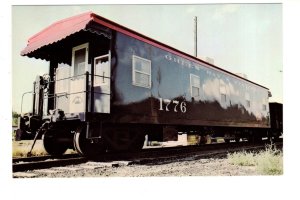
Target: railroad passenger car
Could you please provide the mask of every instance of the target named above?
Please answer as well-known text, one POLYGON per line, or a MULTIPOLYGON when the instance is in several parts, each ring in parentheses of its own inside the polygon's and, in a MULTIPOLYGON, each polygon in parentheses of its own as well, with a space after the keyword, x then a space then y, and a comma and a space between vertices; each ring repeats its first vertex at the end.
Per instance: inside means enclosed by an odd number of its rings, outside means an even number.
POLYGON ((74 148, 80 153, 87 156, 107 151, 139 150, 143 147, 145 135, 149 135, 147 139, 160 141, 177 140, 178 132, 184 132, 201 136, 201 142, 206 142, 207 136, 216 135, 225 137, 226 142, 233 139, 247 138, 251 140, 268 136, 268 130, 270 126, 270 113, 268 101, 270 94, 269 89, 162 43, 127 28, 91 12, 89 12, 56 22, 30 38, 21 55, 50 61, 49 74, 42 76, 38 76, 34 84, 33 110, 31 114, 22 117, 20 121, 20 131, 30 133, 36 133, 36 136, 42 135, 45 149, 49 154, 58 155, 64 153, 67 148, 74 148))

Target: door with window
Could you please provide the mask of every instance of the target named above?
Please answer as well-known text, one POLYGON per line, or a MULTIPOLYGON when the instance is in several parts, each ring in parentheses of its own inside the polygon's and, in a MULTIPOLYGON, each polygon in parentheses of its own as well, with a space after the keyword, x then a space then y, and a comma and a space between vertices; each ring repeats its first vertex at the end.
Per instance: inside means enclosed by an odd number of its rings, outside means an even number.
POLYGON ((88 43, 87 43, 80 45, 72 49, 72 67, 71 74, 72 78, 70 80, 70 92, 69 111, 70 113, 74 113, 85 112, 86 104, 87 103, 86 98, 86 77, 85 72, 88 71, 88 43))
POLYGON ((110 97, 111 91, 110 87, 111 82, 110 57, 110 51, 108 54, 104 55, 94 58, 94 112, 103 113, 110 113, 110 97))

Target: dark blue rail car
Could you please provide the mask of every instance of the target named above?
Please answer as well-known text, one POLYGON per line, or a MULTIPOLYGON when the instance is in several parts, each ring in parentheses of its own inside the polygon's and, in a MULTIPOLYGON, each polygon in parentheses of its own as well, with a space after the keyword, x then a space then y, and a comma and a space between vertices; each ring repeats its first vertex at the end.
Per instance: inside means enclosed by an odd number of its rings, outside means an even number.
POLYGON ((113 76, 112 84, 114 87, 112 91, 116 96, 112 98, 113 120, 121 118, 127 119, 132 118, 128 122, 162 124, 223 126, 242 127, 260 127, 265 128, 269 127, 268 89, 248 81, 225 71, 221 70, 199 60, 186 58, 177 54, 153 46, 143 41, 125 35, 121 33, 117 33, 116 38, 116 57, 112 58, 118 63, 115 67, 112 64, 113 76))
POLYGON ((151 138, 157 140, 176 139, 179 131, 204 136, 213 134, 223 136, 228 139, 250 138, 267 136, 270 125, 270 114, 268 100, 270 92, 264 87, 147 37, 95 14, 89 12, 57 22, 30 38, 27 47, 20 53, 27 56, 44 59, 50 61, 49 75, 36 78, 34 89, 33 113, 20 119, 20 129, 24 132, 37 132, 36 136, 43 135, 45 149, 51 154, 62 154, 66 149, 75 147, 81 154, 88 155, 109 150, 136 150, 142 148, 146 133, 151 138), (25 125, 28 120, 29 126, 25 125))

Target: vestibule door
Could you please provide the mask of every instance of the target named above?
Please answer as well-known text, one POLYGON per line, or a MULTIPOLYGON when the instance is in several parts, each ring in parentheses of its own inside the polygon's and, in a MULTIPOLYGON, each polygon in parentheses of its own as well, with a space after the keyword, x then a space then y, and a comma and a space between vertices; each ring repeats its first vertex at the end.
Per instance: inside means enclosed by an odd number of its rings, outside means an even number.
POLYGON ((88 43, 87 43, 80 45, 72 49, 72 67, 71 74, 72 78, 70 80, 70 92, 69 111, 70 113, 74 113, 85 112, 86 104, 88 103, 86 100, 86 77, 85 72, 88 71, 88 43))

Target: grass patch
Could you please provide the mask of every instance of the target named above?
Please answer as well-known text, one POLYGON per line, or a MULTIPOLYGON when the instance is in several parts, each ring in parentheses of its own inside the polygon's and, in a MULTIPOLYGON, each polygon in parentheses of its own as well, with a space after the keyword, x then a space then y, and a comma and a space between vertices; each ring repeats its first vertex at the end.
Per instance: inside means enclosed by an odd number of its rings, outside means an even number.
MULTIPOLYGON (((28 151, 29 153, 30 148, 21 148, 23 149, 18 148, 20 149, 13 150, 12 156, 15 157, 27 157, 28 151)), ((45 151, 38 149, 33 149, 31 153, 32 156, 41 156, 48 155, 45 151)))
MULTIPOLYGON (((13 141, 13 145, 12 154, 13 157, 27 157, 27 153, 30 151, 31 147, 31 146, 33 142, 32 140, 24 140, 20 141, 13 141)), ((36 143, 36 144, 32 151, 32 155, 36 156, 40 156, 47 155, 47 154, 43 147, 42 142, 41 140, 37 140, 36 143)))
POLYGON ((265 150, 258 152, 244 152, 234 153, 228 154, 228 160, 230 164, 241 166, 255 166, 257 171, 258 172, 263 175, 282 175, 283 173, 283 155, 282 151, 272 147, 272 145, 267 145, 265 149, 265 150))
POLYGON ((228 158, 230 163, 235 165, 244 166, 254 166, 256 165, 255 154, 252 152, 235 152, 231 154, 228 154, 228 158))
MULTIPOLYGON (((30 151, 33 140, 24 140, 20 141, 13 141, 12 150, 12 157, 27 157, 27 153, 30 151)), ((31 153, 33 157, 34 156, 40 156, 49 155, 44 149, 42 142, 42 140, 37 140, 35 145, 31 153)), ((66 154, 76 153, 74 150, 70 149, 69 148, 66 152, 66 154)))
POLYGON ((283 173, 283 153, 280 151, 275 149, 275 150, 270 149, 272 148, 267 148, 264 152, 260 152, 256 157, 257 157, 257 170, 262 173, 264 174, 271 175, 282 175, 283 173))

